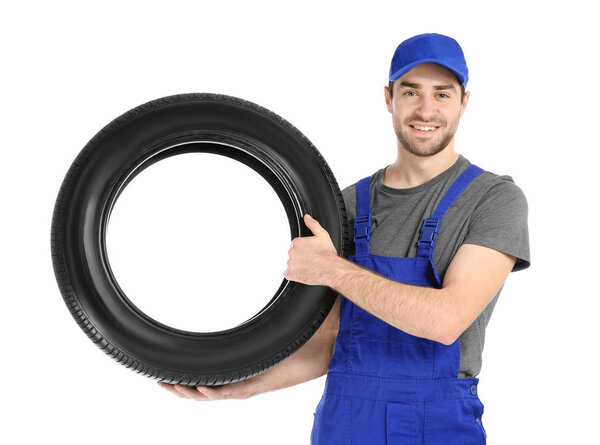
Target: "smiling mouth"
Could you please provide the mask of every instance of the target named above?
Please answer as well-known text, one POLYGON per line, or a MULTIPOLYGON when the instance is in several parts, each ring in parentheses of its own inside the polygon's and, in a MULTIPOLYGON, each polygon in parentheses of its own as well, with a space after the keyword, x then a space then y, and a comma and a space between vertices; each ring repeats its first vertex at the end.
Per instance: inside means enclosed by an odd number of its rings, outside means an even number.
POLYGON ((426 135, 435 133, 439 127, 435 126, 412 125, 411 125, 409 126, 412 128, 413 132, 419 135, 426 135))

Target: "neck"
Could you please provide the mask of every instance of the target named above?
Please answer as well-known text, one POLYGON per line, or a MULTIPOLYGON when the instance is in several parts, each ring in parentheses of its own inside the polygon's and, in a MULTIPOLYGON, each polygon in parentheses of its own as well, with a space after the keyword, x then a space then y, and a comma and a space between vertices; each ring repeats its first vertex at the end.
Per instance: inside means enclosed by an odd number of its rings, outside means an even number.
POLYGON ((445 149, 435 155, 425 157, 417 156, 407 151, 401 146, 398 147, 398 156, 395 162, 385 169, 383 181, 386 186, 402 189, 416 187, 432 179, 452 166, 458 160, 459 156, 454 150, 453 144, 449 144, 445 149))

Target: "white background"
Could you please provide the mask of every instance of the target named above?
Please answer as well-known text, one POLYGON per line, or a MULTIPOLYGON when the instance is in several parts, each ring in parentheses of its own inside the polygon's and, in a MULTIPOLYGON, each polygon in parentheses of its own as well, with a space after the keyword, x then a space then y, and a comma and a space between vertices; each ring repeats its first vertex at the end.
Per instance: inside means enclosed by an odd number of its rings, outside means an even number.
MULTIPOLYGON (((488 327, 479 386, 489 444, 591 443, 597 435, 598 290, 597 167, 599 102, 597 57, 599 37, 591 2, 373 2, 369 7, 363 2, 179 2, 38 2, 3 3, 0 13, 1 61, 1 245, 3 310, 0 323, 2 347, 0 441, 4 443, 125 443, 308 444, 315 408, 323 389, 324 377, 302 385, 240 401, 198 403, 177 398, 105 356, 83 334, 65 307, 54 277, 50 253, 50 223, 55 200, 66 171, 83 146, 106 124, 132 107, 163 96, 191 92, 223 93, 253 101, 279 114, 303 132, 323 154, 342 188, 394 161, 397 147, 383 97, 391 57, 399 42, 421 32, 439 32, 456 38, 463 48, 469 65, 471 98, 457 134, 456 151, 491 172, 511 175, 528 197, 532 268, 510 275, 488 327)), ((264 205, 252 194, 261 187, 245 169, 188 155, 183 163, 173 158, 153 166, 133 181, 115 210, 113 248, 116 277, 143 303, 144 284, 163 297, 164 318, 182 316, 181 324, 248 315, 231 313, 227 310, 241 303, 237 289, 259 289, 268 297, 282 278, 289 240, 281 207, 264 186, 264 205), (134 214, 129 205, 144 202, 134 214), (218 257, 207 263, 207 252, 218 257)))

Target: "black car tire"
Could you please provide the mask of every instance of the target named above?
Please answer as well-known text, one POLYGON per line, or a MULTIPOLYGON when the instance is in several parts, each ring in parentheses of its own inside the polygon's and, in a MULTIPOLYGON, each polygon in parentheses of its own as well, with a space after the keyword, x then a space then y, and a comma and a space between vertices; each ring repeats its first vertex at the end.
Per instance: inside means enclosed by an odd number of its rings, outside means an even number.
POLYGON ((303 222, 303 215, 309 213, 327 230, 339 255, 347 256, 348 232, 343 198, 332 172, 319 152, 303 134, 280 116, 254 103, 230 96, 203 93, 169 96, 146 103, 133 109, 114 120, 93 137, 74 160, 63 181, 53 211, 51 233, 51 251, 55 276, 66 305, 81 328, 95 344, 116 360, 136 372, 167 383, 189 385, 222 385, 250 378, 264 372, 291 355, 315 333, 334 304, 337 293, 326 286, 310 286, 284 279, 274 295, 262 310, 239 326, 217 332, 188 332, 164 325, 144 314, 126 296, 113 276, 106 252, 105 237, 111 211, 121 192, 133 178, 150 165, 171 156, 193 152, 208 152, 233 158, 257 171, 275 190, 287 214, 292 238, 313 235, 303 222))

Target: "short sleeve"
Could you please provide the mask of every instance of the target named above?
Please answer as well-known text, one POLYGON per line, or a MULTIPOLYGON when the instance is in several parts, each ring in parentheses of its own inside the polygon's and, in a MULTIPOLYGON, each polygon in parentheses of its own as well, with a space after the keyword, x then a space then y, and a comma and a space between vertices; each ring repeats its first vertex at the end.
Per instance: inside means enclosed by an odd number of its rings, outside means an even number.
POLYGON ((512 271, 518 271, 530 267, 530 254, 528 224, 528 204, 524 193, 514 182, 510 176, 498 176, 491 187, 485 193, 475 209, 471 217, 467 234, 463 243, 480 245, 494 249, 516 257, 517 259, 512 271))

